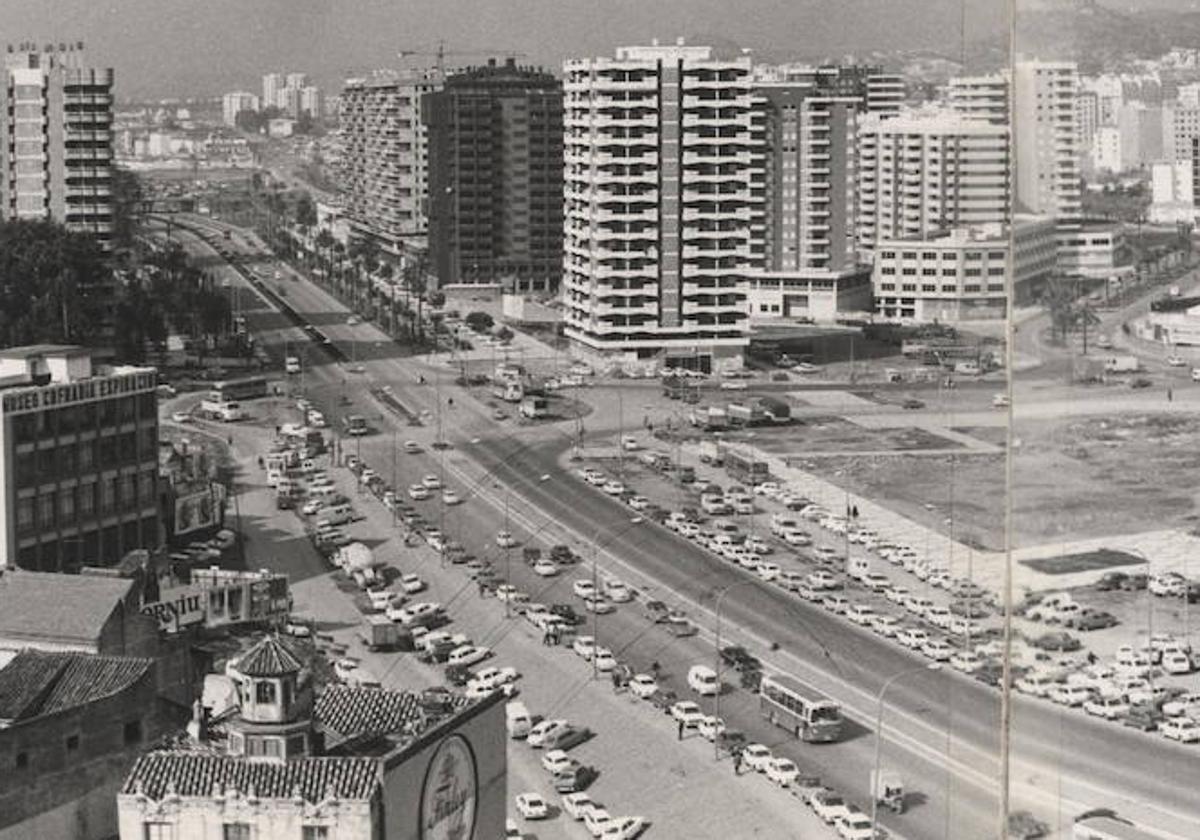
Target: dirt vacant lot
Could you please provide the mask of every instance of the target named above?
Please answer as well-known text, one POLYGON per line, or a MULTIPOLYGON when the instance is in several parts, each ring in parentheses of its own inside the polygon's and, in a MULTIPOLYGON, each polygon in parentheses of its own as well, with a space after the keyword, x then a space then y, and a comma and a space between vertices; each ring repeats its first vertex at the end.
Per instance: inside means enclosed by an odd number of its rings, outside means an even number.
MULTIPOLYGON (((1018 444, 1014 469, 1014 541, 1020 547, 1113 534, 1134 533, 1171 527, 1192 527, 1197 516, 1197 478, 1200 474, 1200 418, 1176 415, 1138 414, 1109 419, 1091 418, 1022 422, 1016 432, 1018 444)), ((911 456, 823 458, 807 460, 803 466, 842 486, 870 497, 918 521, 947 532, 952 518, 955 537, 991 549, 1003 548, 1005 464, 1001 455, 911 456)))
POLYGON ((722 438, 732 441, 745 441, 773 454, 802 455, 808 452, 856 452, 905 451, 960 448, 961 444, 919 428, 909 427, 885 428, 868 428, 834 416, 813 418, 805 418, 803 422, 780 428, 760 428, 745 432, 726 433, 722 438))

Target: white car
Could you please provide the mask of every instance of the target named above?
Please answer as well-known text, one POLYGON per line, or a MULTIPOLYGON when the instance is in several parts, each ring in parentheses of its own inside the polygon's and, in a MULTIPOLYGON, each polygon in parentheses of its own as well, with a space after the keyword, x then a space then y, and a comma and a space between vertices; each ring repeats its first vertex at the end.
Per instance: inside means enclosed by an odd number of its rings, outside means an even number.
POLYGON ((720 735, 726 731, 726 725, 722 719, 711 715, 705 715, 697 726, 697 730, 706 740, 715 741, 720 735))
POLYGON ((584 470, 583 476, 586 482, 594 486, 603 486, 608 480, 601 471, 593 469, 584 470))
POLYGON ((763 538, 756 535, 748 535, 743 544, 744 546, 757 554, 762 555, 770 554, 773 549, 763 538))
POLYGON ((836 819, 835 824, 840 840, 871 840, 875 836, 870 817, 854 808, 836 819))
POLYGON ((559 749, 546 752, 542 757, 541 762, 544 769, 552 775, 559 773, 569 768, 573 764, 573 759, 564 751, 559 749))
POLYGON ((850 809, 842 795, 827 788, 822 788, 810 795, 809 804, 815 814, 828 824, 834 824, 843 817, 847 816, 851 813, 850 809))
POLYGON ((904 646, 915 650, 920 650, 929 640, 929 636, 927 632, 921 628, 905 627, 898 631, 895 638, 904 646))
POLYGON ((881 635, 888 638, 894 638, 898 633, 902 626, 900 620, 895 616, 883 614, 877 614, 872 618, 870 626, 872 630, 881 635))
POLYGON ((492 655, 490 649, 484 646, 476 645, 463 645, 451 651, 447 659, 447 665, 454 665, 469 666, 483 661, 492 655))
POLYGON ((1082 685, 1060 684, 1051 687, 1047 692, 1047 698, 1057 704, 1069 707, 1080 707, 1091 698, 1093 692, 1091 688, 1082 685))
POLYGON ((1164 737, 1184 743, 1195 743, 1200 742, 1200 723, 1188 717, 1174 717, 1163 721, 1159 726, 1159 730, 1164 737))
POLYGON ((846 616, 852 622, 861 626, 867 626, 872 624, 876 614, 874 610, 870 605, 864 604, 853 604, 847 609, 846 616))
POLYGON ((549 809, 547 804, 538 793, 522 793, 516 797, 516 808, 526 820, 538 820, 547 818, 549 814, 549 809))
POLYGON ((787 787, 799 777, 799 769, 793 761, 784 757, 774 757, 768 761, 764 772, 768 780, 782 787, 787 787))
POLYGON ((755 571, 760 578, 765 581, 771 581, 776 579, 780 573, 780 567, 776 564, 762 561, 758 561, 755 571))
POLYGON ((626 816, 610 819, 605 823, 599 836, 599 840, 632 840, 640 834, 645 826, 645 819, 639 816, 626 816))
POLYGON ((612 651, 606 648, 600 647, 596 649, 592 659, 594 666, 598 671, 606 673, 611 672, 617 665, 617 661, 612 651))
POLYGON ((414 484, 409 487, 408 492, 409 497, 414 500, 424 500, 430 498, 430 492, 423 484, 414 484))
POLYGON ((423 477, 421 482, 423 486, 430 490, 435 490, 441 488, 441 481, 436 475, 428 474, 423 477))
POLYGON ((597 808, 596 804, 586 792, 576 792, 564 794, 562 798, 563 810, 575 820, 582 820, 585 814, 597 808))
POLYGON ((769 764, 774 757, 768 748, 764 745, 757 743, 750 743, 744 747, 741 754, 744 765, 749 769, 759 772, 765 772, 769 764))
POLYGON ((973 651, 956 650, 950 658, 949 663, 952 668, 964 673, 971 673, 984 665, 985 661, 977 652, 973 651))
POLYGON ((590 596, 583 599, 585 609, 596 614, 605 614, 614 612, 616 608, 614 604, 602 596, 590 596))
POLYGON ((514 585, 508 584, 503 584, 495 588, 495 596, 500 602, 517 603, 530 600, 528 594, 521 591, 514 585))
POLYGON ((631 601, 633 597, 632 592, 627 585, 620 581, 616 580, 609 580, 605 582, 604 591, 605 596, 610 600, 616 603, 625 603, 631 601))
POLYGON ((590 661, 597 648, 595 637, 584 635, 576 638, 572 645, 572 649, 575 653, 586 661, 590 661))
POLYGON ((357 669, 358 665, 354 660, 346 658, 336 661, 334 665, 334 672, 341 680, 348 680, 353 672, 357 669))
POLYGON ((499 690, 510 695, 515 689, 515 683, 519 676, 515 668, 509 667, 491 667, 480 670, 468 681, 464 692, 468 698, 482 698, 499 690))
POLYGON ((613 818, 605 808, 597 807, 584 814, 583 821, 585 826, 591 835, 595 838, 600 838, 606 826, 611 822, 613 818))
POLYGON ((650 504, 649 500, 642 496, 633 496, 628 501, 629 506, 634 510, 640 511, 646 509, 650 504))
POLYGON ((625 491, 625 486, 621 482, 614 480, 608 480, 602 485, 601 489, 608 495, 617 496, 621 494, 625 491))
POLYGON ((462 503, 463 499, 455 490, 446 488, 442 493, 442 500, 444 505, 456 505, 462 503))
POLYGON ((557 565, 551 560, 543 558, 539 560, 533 565, 532 569, 535 574, 544 577, 551 577, 557 575, 560 571, 557 565))
POLYGON ((403 574, 400 578, 400 587, 405 593, 414 594, 423 591, 426 587, 425 582, 416 574, 408 573, 410 574, 403 574))
POLYGON ((1195 716, 1200 713, 1200 692, 1192 691, 1177 696, 1165 702, 1162 707, 1163 713, 1169 717, 1177 717, 1182 715, 1195 716))
POLYGON ((495 539, 497 546, 501 548, 511 548, 516 546, 517 542, 510 531, 500 531, 497 535, 495 539))
POLYGON ((1088 714, 1110 720, 1116 720, 1125 716, 1130 708, 1129 702, 1123 697, 1119 695, 1101 693, 1094 696, 1083 704, 1084 711, 1088 714))
POLYGON ((1183 367, 1187 366, 1186 360, 1176 355, 1171 355, 1166 358, 1165 361, 1168 366, 1175 367, 1183 367))
POLYGON ((638 674, 630 679, 628 686, 630 693, 641 699, 646 699, 653 695, 658 689, 658 685, 655 679, 651 676, 647 674, 638 674))
POLYGON ((943 639, 938 638, 934 638, 925 642, 920 649, 923 655, 937 662, 948 662, 954 653, 954 648, 943 639))
POLYGON ((568 721, 561 719, 548 719, 539 722, 532 727, 527 736, 526 740, 529 745, 534 748, 542 748, 548 736, 553 733, 568 726, 568 721))
POLYGON ((311 499, 304 504, 301 508, 301 512, 305 515, 315 515, 324 507, 324 503, 319 499, 311 499))
POLYGON ((575 581, 573 585, 573 591, 576 596, 582 598, 586 598, 593 597, 596 593, 596 587, 592 580, 588 579, 581 579, 575 581))
POLYGON ((685 700, 674 703, 670 708, 669 713, 674 720, 683 724, 685 728, 696 728, 705 716, 698 704, 692 701, 685 700))
POLYGON ((176 411, 171 414, 171 421, 178 423, 185 423, 190 422, 191 416, 188 412, 180 411, 176 411))

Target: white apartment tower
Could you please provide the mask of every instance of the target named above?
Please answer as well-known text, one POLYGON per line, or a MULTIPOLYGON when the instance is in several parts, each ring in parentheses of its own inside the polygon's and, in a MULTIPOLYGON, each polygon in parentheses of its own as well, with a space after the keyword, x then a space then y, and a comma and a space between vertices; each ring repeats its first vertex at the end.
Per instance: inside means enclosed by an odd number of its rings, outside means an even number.
POLYGON ((984 76, 958 77, 949 80, 946 96, 947 103, 952 110, 963 115, 978 118, 999 125, 1007 125, 1009 117, 1009 87, 1007 75, 998 73, 984 76))
POLYGON ((113 224, 111 190, 112 166, 113 70, 87 67, 83 42, 40 46, 30 43, 9 46, 0 69, 0 219, 54 219, 72 231, 93 234, 104 248, 109 247, 113 224))
POLYGON ((427 226, 427 134, 421 119, 421 99, 423 95, 442 88, 441 76, 433 71, 408 71, 401 73, 380 73, 370 78, 347 80, 341 96, 339 110, 343 149, 341 169, 346 197, 346 213, 357 235, 375 238, 385 250, 395 254, 412 247, 424 249, 427 226))
POLYGON ((244 111, 258 112, 259 108, 259 98, 250 92, 237 91, 224 94, 222 102, 223 118, 224 124, 231 127, 235 126, 237 115, 244 111))
POLYGON ((910 110, 893 117, 866 114, 859 123, 859 191, 858 246, 863 259, 870 262, 876 243, 883 239, 920 238, 950 228, 1007 222, 1010 214, 1010 160, 1009 127, 937 107, 910 110))
POLYGON ((1078 222, 1082 214, 1081 191, 1081 152, 1076 122, 1076 92, 1079 84, 1076 65, 1072 62, 1018 61, 1015 66, 1014 107, 1015 113, 1014 126, 1016 149, 1015 199, 1018 211, 1049 216, 1061 225, 1078 222))
POLYGON ((579 354, 605 364, 696 367, 704 370, 740 366, 742 351, 748 343, 747 274, 751 261, 751 87, 749 58, 724 59, 714 56, 710 47, 675 45, 619 48, 614 58, 568 60, 564 66, 565 241, 562 289, 566 332, 579 354))
POLYGON ((264 74, 262 81, 262 92, 261 105, 263 109, 274 107, 282 107, 281 95, 285 87, 285 80, 283 75, 279 73, 264 74))

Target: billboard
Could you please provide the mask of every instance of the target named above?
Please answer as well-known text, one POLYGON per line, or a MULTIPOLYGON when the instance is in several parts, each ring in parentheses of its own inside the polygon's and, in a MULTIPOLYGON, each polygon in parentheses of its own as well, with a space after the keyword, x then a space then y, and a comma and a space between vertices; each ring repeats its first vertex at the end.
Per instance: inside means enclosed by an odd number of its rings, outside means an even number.
POLYGON ((206 596, 206 627, 216 627, 245 622, 269 622, 286 619, 290 612, 292 601, 286 576, 280 575, 259 576, 255 575, 223 580, 210 585, 202 585, 206 596))
POLYGON ((212 483, 193 492, 177 496, 174 503, 174 526, 173 533, 177 537, 198 531, 220 527, 222 523, 222 513, 225 490, 221 484, 212 483))
POLYGON ((167 633, 177 633, 183 628, 203 622, 206 615, 206 603, 204 591, 197 586, 185 586, 161 590, 161 601, 142 605, 141 613, 155 619, 158 623, 160 632, 167 633))

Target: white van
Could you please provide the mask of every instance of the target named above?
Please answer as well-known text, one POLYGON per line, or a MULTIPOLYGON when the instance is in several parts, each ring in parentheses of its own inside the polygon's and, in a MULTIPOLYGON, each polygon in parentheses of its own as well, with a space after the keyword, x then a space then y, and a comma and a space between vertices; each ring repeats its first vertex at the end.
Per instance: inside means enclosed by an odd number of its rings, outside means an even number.
POLYGON ((519 701, 511 701, 506 704, 506 727, 510 738, 521 739, 527 736, 533 724, 532 717, 525 704, 519 701))
POLYGON ((716 672, 710 667, 703 665, 694 665, 688 671, 687 680, 689 687, 697 693, 703 696, 714 696, 719 693, 720 687, 716 672))

